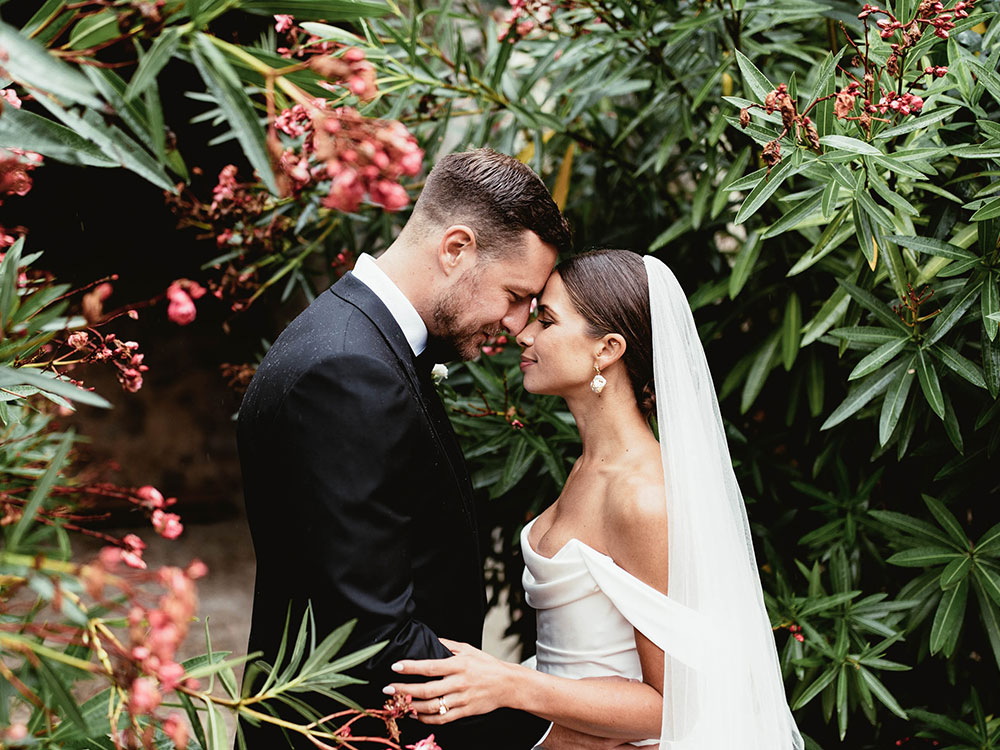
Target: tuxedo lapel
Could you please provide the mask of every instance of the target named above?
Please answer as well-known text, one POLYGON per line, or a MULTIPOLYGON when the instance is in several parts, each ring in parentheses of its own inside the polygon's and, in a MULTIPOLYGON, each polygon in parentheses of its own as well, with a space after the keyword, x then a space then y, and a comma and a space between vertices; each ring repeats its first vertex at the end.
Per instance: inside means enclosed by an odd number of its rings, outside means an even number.
POLYGON ((430 377, 430 367, 418 367, 409 344, 401 329, 384 304, 370 288, 351 274, 345 274, 329 291, 353 305, 373 323, 392 350, 417 395, 421 406, 431 426, 439 449, 446 458, 456 484, 460 491, 462 509, 473 533, 477 533, 471 483, 457 438, 430 377))

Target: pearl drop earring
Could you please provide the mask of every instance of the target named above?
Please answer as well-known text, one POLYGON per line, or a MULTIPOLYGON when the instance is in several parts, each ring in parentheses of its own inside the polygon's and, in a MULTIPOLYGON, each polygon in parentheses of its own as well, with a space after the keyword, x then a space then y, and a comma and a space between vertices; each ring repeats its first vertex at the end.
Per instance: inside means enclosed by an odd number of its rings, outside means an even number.
POLYGON ((608 382, 605 377, 601 375, 599 365, 595 362, 594 368, 597 374, 593 378, 590 384, 591 390, 596 394, 600 394, 608 382))

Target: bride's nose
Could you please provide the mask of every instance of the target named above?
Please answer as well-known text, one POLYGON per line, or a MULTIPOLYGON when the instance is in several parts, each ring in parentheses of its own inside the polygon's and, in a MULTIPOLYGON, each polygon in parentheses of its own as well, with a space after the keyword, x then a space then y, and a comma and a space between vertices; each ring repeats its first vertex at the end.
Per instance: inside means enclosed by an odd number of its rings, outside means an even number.
POLYGON ((533 321, 525 326, 519 334, 515 338, 517 344, 523 348, 527 348, 533 344, 533 334, 532 330, 535 322, 533 321))

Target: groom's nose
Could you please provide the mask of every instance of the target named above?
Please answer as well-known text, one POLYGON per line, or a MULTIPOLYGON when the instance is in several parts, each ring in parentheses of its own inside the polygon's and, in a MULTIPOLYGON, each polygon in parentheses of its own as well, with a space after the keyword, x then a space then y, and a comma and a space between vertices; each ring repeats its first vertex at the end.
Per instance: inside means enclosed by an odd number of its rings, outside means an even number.
POLYGON ((512 303, 509 307, 507 313, 501 322, 506 330, 515 335, 519 334, 526 326, 530 313, 530 298, 525 298, 512 303))

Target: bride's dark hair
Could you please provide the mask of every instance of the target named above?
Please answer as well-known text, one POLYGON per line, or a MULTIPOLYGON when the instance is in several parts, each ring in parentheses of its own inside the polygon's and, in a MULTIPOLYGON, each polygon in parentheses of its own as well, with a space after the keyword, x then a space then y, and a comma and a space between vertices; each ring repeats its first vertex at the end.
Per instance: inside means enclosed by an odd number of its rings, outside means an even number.
POLYGON ((642 257, 634 252, 612 249, 599 249, 572 256, 558 265, 556 269, 566 287, 574 307, 588 322, 591 335, 598 337, 614 333, 622 335, 626 342, 626 349, 622 359, 630 380, 642 416, 649 418, 655 411, 655 395, 653 375, 651 318, 647 275, 642 257))

